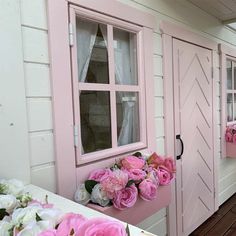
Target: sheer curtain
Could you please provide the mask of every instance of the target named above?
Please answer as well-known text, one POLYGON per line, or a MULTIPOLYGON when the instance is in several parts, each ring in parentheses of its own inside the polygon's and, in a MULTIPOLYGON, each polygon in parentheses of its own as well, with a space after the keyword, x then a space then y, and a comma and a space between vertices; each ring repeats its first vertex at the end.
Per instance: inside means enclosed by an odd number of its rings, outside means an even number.
MULTIPOLYGON (((127 38, 127 32, 119 30, 114 31, 114 43, 113 41, 114 46, 115 74, 116 83, 124 85, 135 85, 134 67, 131 63, 131 50, 135 48, 130 48, 130 38, 127 38)), ((132 143, 136 140, 138 135, 139 135, 138 124, 136 123, 135 114, 138 114, 137 109, 135 105, 137 101, 137 97, 133 93, 125 92, 118 92, 118 95, 121 101, 122 101, 123 117, 122 125, 118 139, 118 146, 126 145, 127 144, 132 143)), ((105 27, 101 25, 101 29, 106 45, 107 45, 107 32, 105 27)))
MULTIPOLYGON (((97 23, 85 21, 81 19, 78 19, 77 22, 76 27, 77 37, 77 51, 78 71, 78 78, 79 82, 85 82, 91 57, 93 47, 94 47, 95 42, 98 28, 98 24, 97 23)), ((84 150, 83 145, 81 139, 81 154, 84 154, 84 150)))

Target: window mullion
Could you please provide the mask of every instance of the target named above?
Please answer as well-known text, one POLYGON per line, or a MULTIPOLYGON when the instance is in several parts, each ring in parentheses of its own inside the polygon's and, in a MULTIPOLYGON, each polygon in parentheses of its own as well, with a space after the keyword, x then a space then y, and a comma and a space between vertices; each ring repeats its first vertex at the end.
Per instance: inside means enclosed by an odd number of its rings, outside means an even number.
POLYGON ((117 147, 117 119, 116 104, 116 100, 115 81, 115 68, 114 57, 113 38, 113 26, 109 25, 107 27, 107 34, 108 48, 108 52, 109 72, 109 83, 111 88, 110 93, 110 102, 111 118, 111 122, 112 140, 112 146, 113 148, 117 147))

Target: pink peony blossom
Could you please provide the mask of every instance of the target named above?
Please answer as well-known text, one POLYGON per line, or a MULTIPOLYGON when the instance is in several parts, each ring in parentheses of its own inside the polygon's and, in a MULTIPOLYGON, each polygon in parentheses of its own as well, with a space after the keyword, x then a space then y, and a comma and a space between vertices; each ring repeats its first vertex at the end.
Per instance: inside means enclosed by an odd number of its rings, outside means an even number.
POLYGON ((118 191, 124 188, 128 182, 128 174, 124 172, 121 170, 116 170, 112 172, 111 172, 109 176, 101 181, 101 186, 103 190, 106 194, 109 199, 113 199, 114 196, 116 191, 118 191))
POLYGON ((158 166, 163 165, 164 162, 164 158, 160 156, 159 156, 154 152, 148 159, 147 161, 149 165, 153 167, 154 168, 158 168, 158 166))
POLYGON ((139 185, 139 192, 140 190, 139 194, 142 199, 147 201, 154 200, 156 198, 157 194, 157 185, 155 185, 151 179, 146 179, 142 181, 139 185))
POLYGON ((169 172, 167 168, 163 166, 160 166, 157 171, 158 178, 159 180, 159 184, 162 185, 168 185, 172 179, 173 178, 173 174, 169 172))
POLYGON ((90 174, 88 179, 90 180, 94 180, 98 182, 100 182, 104 179, 108 177, 112 172, 110 169, 106 168, 107 169, 99 169, 93 170, 90 174))
POLYGON ((231 132, 226 132, 225 137, 226 142, 233 142, 233 134, 232 136, 231 132))
POLYGON ((133 169, 142 169, 145 164, 145 160, 137 157, 135 156, 128 156, 124 158, 121 161, 121 163, 122 167, 128 170, 133 169))
POLYGON ((60 236, 57 234, 57 230, 55 229, 49 229, 51 230, 47 230, 45 231, 40 233, 38 236, 60 236))
POLYGON ((70 213, 66 214, 62 221, 59 225, 57 229, 57 234, 55 235, 71 235, 69 234, 73 231, 77 236, 77 232, 79 228, 86 220, 86 218, 79 214, 70 213))
POLYGON ((157 174, 157 169, 152 169, 154 170, 150 170, 147 175, 147 179, 153 180, 152 181, 158 188, 159 184, 159 180, 157 174))
POLYGON ((143 180, 146 176, 146 172, 140 169, 129 169, 131 170, 121 169, 128 174, 129 180, 139 181, 143 180))
POLYGON ((132 207, 135 203, 137 201, 138 191, 135 185, 134 184, 129 187, 127 187, 121 190, 116 192, 114 197, 113 202, 114 207, 120 210, 124 210, 124 209, 132 207))
POLYGON ((174 160, 172 158, 168 157, 169 158, 165 158, 163 164, 171 173, 175 173, 176 171, 176 166, 174 160))
POLYGON ((76 235, 81 236, 79 235, 88 236, 127 236, 125 228, 120 222, 113 220, 104 219, 100 218, 93 218, 95 219, 90 219, 87 221, 82 225, 79 228, 76 235))

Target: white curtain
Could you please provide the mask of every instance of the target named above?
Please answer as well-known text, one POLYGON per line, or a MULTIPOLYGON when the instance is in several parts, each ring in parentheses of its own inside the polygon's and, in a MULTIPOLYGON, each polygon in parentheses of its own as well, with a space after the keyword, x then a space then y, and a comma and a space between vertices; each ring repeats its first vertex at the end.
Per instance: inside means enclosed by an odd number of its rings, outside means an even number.
MULTIPOLYGON (((76 27, 77 37, 77 51, 78 71, 78 78, 79 82, 85 82, 91 57, 93 47, 94 47, 95 42, 98 28, 98 24, 93 22, 90 22, 79 19, 77 22, 76 27)), ((84 154, 84 150, 82 142, 81 143, 81 153, 84 154)))
MULTIPOLYGON (((132 54, 131 52, 134 48, 130 48, 130 43, 131 41, 129 37, 127 37, 127 32, 119 30, 114 30, 114 40, 113 45, 114 43, 115 75, 116 83, 124 85, 130 85, 134 84, 134 77, 135 79, 134 72, 135 70, 133 66, 135 63, 131 64, 131 59, 132 54)), ((135 117, 136 113, 138 116, 137 108, 138 107, 134 105, 138 102, 138 100, 133 93, 123 92, 118 92, 118 96, 122 102, 123 118, 122 125, 118 139, 118 144, 119 146, 128 144, 132 143, 136 140, 139 133, 138 117, 135 117)), ((107 46, 107 35, 105 27, 100 27, 106 44, 107 46)))

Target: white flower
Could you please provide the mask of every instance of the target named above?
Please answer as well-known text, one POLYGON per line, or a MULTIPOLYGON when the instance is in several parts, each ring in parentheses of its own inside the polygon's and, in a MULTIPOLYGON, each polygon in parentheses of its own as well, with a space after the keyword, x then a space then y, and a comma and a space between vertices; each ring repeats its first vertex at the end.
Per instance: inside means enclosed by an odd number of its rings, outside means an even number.
POLYGON ((12 224, 8 222, 3 220, 4 221, 0 221, 0 236, 10 236, 10 232, 8 231, 12 228, 12 224))
POLYGON ((52 222, 46 221, 40 221, 36 222, 33 222, 29 223, 26 227, 17 234, 17 236, 36 236, 40 233, 48 229, 50 229, 54 227, 51 223, 52 222))
POLYGON ((103 206, 103 207, 108 205, 110 201, 108 197, 107 197, 105 192, 102 189, 101 184, 96 184, 93 189, 92 192, 91 196, 91 200, 92 202, 97 203, 102 206, 103 206))
POLYGON ((87 191, 85 188, 85 185, 83 184, 81 184, 77 189, 74 195, 74 200, 79 203, 83 205, 86 205, 90 200, 90 196, 91 196, 87 191))
POLYGON ((16 196, 20 195, 23 191, 24 190, 24 186, 23 182, 22 182, 18 180, 14 179, 6 180, 4 179, 0 181, 1 184, 5 185, 6 189, 5 190, 5 194, 11 194, 15 196, 16 196))
POLYGON ((9 213, 11 213, 18 204, 18 202, 15 196, 11 195, 0 195, 0 209, 2 208, 7 209, 5 210, 9 213))
POLYGON ((36 212, 38 215, 38 212, 43 208, 39 206, 29 206, 25 208, 19 208, 14 211, 12 215, 12 220, 13 224, 18 226, 22 224, 24 227, 28 224, 34 222, 36 222, 36 212))

